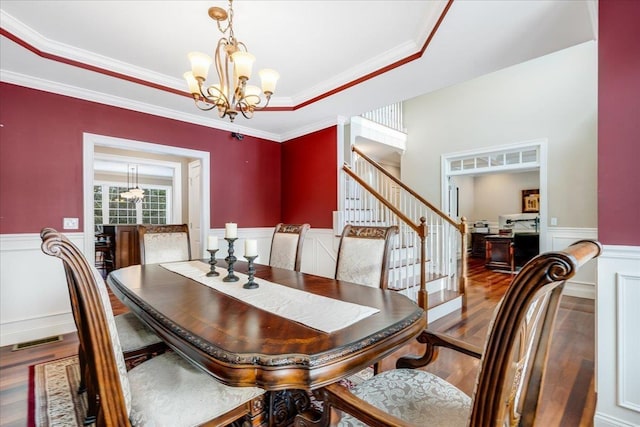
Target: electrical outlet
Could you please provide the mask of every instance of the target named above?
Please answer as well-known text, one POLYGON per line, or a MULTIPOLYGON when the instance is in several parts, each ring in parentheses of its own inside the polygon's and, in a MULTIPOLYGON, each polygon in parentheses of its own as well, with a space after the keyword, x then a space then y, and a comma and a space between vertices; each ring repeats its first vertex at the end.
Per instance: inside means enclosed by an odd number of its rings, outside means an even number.
POLYGON ((78 229, 79 227, 79 219, 77 218, 63 218, 63 229, 68 230, 74 229, 78 229))

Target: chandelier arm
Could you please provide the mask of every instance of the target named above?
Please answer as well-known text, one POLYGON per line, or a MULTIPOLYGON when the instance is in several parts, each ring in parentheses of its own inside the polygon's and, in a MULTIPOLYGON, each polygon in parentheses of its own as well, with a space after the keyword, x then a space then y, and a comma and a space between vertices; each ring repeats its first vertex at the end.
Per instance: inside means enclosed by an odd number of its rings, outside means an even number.
POLYGON ((245 118, 250 119, 253 117, 253 112, 254 108, 246 102, 243 97, 243 99, 238 102, 237 104, 237 108, 245 118))
MULTIPOLYGON (((225 52, 226 47, 229 43, 226 38, 221 38, 218 43, 215 53, 214 61, 216 66, 216 70, 220 84, 221 93, 222 92, 228 91, 227 70, 228 69, 224 68, 221 62, 221 52, 225 52)), ((226 64, 226 54, 225 57, 225 66, 226 64)))
POLYGON ((209 103, 200 99, 194 99, 196 107, 203 111, 209 111, 216 107, 216 105, 214 104, 209 103))
POLYGON ((229 105, 229 101, 225 93, 221 89, 214 85, 208 86, 206 90, 206 94, 203 93, 204 98, 206 99, 208 104, 214 104, 214 106, 229 105))
POLYGON ((225 38, 221 38, 216 48, 214 61, 216 66, 216 70, 220 84, 219 92, 223 95, 222 103, 218 103, 218 107, 223 109, 224 113, 219 117, 224 117, 231 104, 230 93, 230 83, 228 73, 228 57, 226 54, 226 49, 230 42, 225 38), (224 64, 223 66, 222 59, 224 56, 224 64))

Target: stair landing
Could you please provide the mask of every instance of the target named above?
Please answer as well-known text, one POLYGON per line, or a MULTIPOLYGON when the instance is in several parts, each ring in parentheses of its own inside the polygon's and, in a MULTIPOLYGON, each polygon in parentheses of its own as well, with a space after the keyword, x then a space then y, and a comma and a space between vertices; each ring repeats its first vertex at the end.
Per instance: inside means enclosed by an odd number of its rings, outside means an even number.
MULTIPOLYGON (((428 296, 427 305, 428 303, 427 318, 429 322, 434 321, 457 310, 461 309, 463 296, 457 291, 450 290, 453 286, 448 286, 450 279, 446 276, 428 275, 426 285, 428 296)), ((391 289, 409 297, 415 301, 417 297, 413 298, 409 293, 413 291, 405 287, 400 289, 391 289)))

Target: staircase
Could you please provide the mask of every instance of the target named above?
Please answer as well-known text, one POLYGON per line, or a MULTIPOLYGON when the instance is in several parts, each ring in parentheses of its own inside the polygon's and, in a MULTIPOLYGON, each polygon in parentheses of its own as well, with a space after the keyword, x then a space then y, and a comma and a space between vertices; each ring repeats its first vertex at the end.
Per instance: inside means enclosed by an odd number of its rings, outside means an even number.
POLYGON ((456 222, 417 194, 354 146, 352 146, 352 165, 344 164, 341 176, 345 196, 344 207, 337 219, 339 229, 347 224, 377 226, 397 225, 399 230, 392 247, 389 274, 389 288, 403 294, 412 299, 427 311, 428 321, 433 321, 461 307, 466 277, 466 249, 466 234, 467 226, 463 218, 461 223, 456 222))

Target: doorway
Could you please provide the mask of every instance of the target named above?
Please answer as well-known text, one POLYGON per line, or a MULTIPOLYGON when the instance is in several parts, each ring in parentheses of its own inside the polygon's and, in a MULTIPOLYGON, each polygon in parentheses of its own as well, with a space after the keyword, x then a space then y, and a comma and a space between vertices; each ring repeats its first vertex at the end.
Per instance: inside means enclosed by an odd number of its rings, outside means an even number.
MULTIPOLYGON (((94 175, 93 164, 96 153, 96 147, 107 147, 115 149, 128 150, 151 155, 167 155, 186 158, 200 163, 199 186, 200 203, 193 206, 198 206, 199 216, 199 224, 196 228, 198 235, 193 237, 200 242, 205 241, 205 234, 209 231, 210 221, 209 207, 210 203, 210 153, 201 151, 137 141, 86 133, 83 136, 83 179, 84 209, 84 228, 85 254, 90 262, 94 262, 95 253, 87 248, 93 248, 95 236, 94 209, 93 203, 94 175)), ((199 253, 193 253, 193 257, 203 257, 204 255, 199 253)), ((180 222, 185 222, 183 217, 180 222)), ((177 186, 182 188, 181 184, 177 186)))
POLYGON ((460 190, 456 182, 465 178, 482 175, 516 173, 537 171, 539 175, 539 228, 540 252, 547 252, 547 213, 548 209, 547 196, 547 139, 537 139, 513 144, 481 148, 467 151, 445 154, 441 156, 441 184, 442 206, 453 209, 454 216, 460 205, 460 190))

